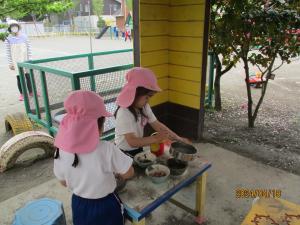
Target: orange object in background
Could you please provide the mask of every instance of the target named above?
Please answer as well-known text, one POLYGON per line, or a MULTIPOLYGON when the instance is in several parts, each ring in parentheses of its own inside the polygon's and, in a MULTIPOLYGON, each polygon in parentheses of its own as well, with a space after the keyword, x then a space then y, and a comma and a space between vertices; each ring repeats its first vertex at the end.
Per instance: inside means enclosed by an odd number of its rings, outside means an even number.
POLYGON ((262 77, 262 73, 260 72, 256 72, 255 74, 256 78, 261 78, 262 77))

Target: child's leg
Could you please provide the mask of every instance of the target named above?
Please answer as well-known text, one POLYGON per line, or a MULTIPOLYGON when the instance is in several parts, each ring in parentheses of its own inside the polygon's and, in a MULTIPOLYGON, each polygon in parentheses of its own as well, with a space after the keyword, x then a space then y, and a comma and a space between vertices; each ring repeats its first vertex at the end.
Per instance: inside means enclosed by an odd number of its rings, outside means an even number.
POLYGON ((17 77, 17 83, 18 89, 20 93, 21 94, 22 94, 22 90, 21 85, 20 76, 19 75, 15 76, 17 77))
POLYGON ((26 80, 27 86, 29 93, 32 93, 32 87, 29 74, 27 73, 25 73, 26 80))

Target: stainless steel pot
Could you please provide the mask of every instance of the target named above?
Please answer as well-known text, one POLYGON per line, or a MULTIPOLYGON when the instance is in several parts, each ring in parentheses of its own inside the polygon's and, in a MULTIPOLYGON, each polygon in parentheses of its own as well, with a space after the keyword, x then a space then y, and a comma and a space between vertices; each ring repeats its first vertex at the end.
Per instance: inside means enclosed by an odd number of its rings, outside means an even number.
POLYGON ((194 146, 180 142, 173 142, 170 147, 170 154, 175 158, 184 161, 192 161, 195 157, 197 153, 197 149, 194 146))

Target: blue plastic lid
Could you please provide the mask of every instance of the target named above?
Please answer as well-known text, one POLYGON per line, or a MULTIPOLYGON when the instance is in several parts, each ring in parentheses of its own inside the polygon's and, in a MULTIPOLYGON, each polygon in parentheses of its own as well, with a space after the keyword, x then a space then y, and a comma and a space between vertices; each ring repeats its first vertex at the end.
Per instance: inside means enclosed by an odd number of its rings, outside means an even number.
POLYGON ((14 220, 14 225, 51 225, 56 222, 56 220, 62 216, 63 212, 62 207, 62 203, 56 200, 45 198, 37 200, 31 202, 27 204, 22 208, 16 212, 15 221, 14 220))

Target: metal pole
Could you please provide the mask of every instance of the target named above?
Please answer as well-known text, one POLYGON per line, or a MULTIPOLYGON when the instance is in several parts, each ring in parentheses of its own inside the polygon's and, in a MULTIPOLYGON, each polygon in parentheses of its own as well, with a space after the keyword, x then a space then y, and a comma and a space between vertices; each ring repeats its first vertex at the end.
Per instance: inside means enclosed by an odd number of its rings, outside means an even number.
POLYGON ((214 56, 213 52, 209 52, 210 64, 209 76, 208 93, 208 103, 209 107, 212 107, 212 100, 213 90, 214 74, 214 56))
POLYGON ((90 0, 88 0, 89 15, 89 29, 90 43, 90 51, 91 55, 93 51, 92 48, 92 44, 91 29, 91 7, 90 0))
MULTIPOLYGON (((89 32, 90 40, 90 56, 88 58, 89 68, 90 70, 94 69, 94 64, 93 57, 92 52, 93 54, 92 45, 91 28, 91 9, 90 0, 88 0, 89 12, 89 24, 90 28, 89 32)), ((95 76, 91 76, 90 79, 91 90, 94 91, 95 91, 96 87, 95 82, 95 76)))

